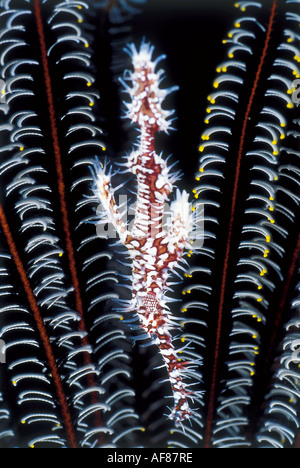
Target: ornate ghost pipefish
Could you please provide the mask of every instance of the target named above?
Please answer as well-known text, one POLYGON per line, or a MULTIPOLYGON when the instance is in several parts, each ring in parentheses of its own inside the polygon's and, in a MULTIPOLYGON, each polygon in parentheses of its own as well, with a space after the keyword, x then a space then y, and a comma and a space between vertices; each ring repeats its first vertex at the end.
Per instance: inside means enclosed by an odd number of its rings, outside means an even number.
POLYGON ((178 423, 194 416, 188 398, 197 400, 198 394, 187 387, 184 377, 194 373, 194 368, 198 363, 182 362, 173 344, 171 329, 180 327, 170 313, 167 302, 166 292, 168 288, 168 279, 170 275, 183 259, 185 249, 193 249, 190 241, 196 227, 196 214, 186 191, 180 192, 177 188, 175 200, 170 204, 170 215, 165 227, 163 220, 164 209, 178 176, 170 171, 165 160, 155 152, 155 134, 159 131, 167 132, 171 129, 169 117, 174 112, 163 110, 161 106, 164 99, 175 88, 161 89, 159 85, 162 70, 155 71, 157 63, 165 56, 159 56, 154 62, 152 59, 153 47, 143 42, 138 52, 132 43, 127 50, 132 58, 134 72, 126 75, 125 80, 132 83, 131 87, 122 81, 131 98, 131 102, 127 104, 127 117, 140 128, 140 139, 138 148, 129 155, 125 164, 126 169, 137 176, 137 185, 136 209, 132 228, 129 232, 115 200, 110 177, 101 166, 96 169, 95 182, 95 193, 99 198, 109 221, 114 225, 121 242, 128 250, 132 263, 132 298, 128 310, 136 310, 142 328, 154 344, 158 347, 166 366, 174 400, 174 406, 169 418, 178 423))

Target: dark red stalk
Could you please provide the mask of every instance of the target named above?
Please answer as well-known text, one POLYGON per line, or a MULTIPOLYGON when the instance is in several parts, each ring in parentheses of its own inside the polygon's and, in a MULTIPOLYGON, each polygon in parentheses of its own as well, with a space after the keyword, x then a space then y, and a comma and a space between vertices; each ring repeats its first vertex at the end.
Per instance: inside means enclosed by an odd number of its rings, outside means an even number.
POLYGON ((222 324, 222 319, 225 295, 228 273, 232 238, 236 207, 237 197, 240 175, 242 158, 249 116, 252 108, 263 66, 267 53, 274 21, 275 12, 278 0, 274 0, 271 11, 265 39, 264 45, 254 80, 246 110, 243 122, 239 144, 236 166, 233 190, 227 240, 226 244, 224 264, 221 283, 217 326, 213 368, 212 377, 212 381, 210 390, 207 421, 206 426, 205 443, 205 447, 209 448, 210 443, 215 399, 218 365, 220 343, 222 324))
POLYGON ((70 444, 72 448, 77 448, 76 437, 67 400, 61 380, 60 375, 53 352, 51 344, 41 314, 24 267, 20 257, 10 229, 2 206, 0 204, 0 223, 8 245, 10 252, 15 264, 21 280, 39 332, 46 355, 60 405, 62 416, 70 444))
POLYGON ((83 331, 85 328, 83 306, 81 297, 77 272, 73 245, 70 230, 70 226, 68 214, 68 210, 66 201, 64 180, 60 146, 58 136, 51 80, 47 56, 47 51, 44 34, 40 4, 39 0, 34 0, 34 8, 38 32, 39 37, 42 63, 48 104, 48 109, 51 128, 51 133, 57 173, 57 182, 60 201, 61 212, 65 237, 66 250, 68 257, 71 277, 74 289, 76 309, 79 313, 81 318, 80 327, 83 331))
MULTIPOLYGON (((61 153, 58 135, 56 115, 55 111, 52 84, 48 61, 46 44, 40 2, 39 0, 34 0, 34 9, 39 39, 42 65, 43 69, 46 92, 53 148, 57 177, 57 183, 60 202, 60 207, 65 238, 65 243, 68 259, 70 272, 75 298, 75 307, 80 316, 79 326, 82 331, 86 331, 86 327, 84 315, 84 310, 82 301, 73 245, 71 234, 69 218, 65 192, 65 187, 61 153)), ((89 381, 90 387, 95 385, 93 376, 89 375, 89 381)), ((85 352, 85 362, 90 364, 90 355, 85 352)), ((88 345, 88 339, 86 335, 81 339, 84 345, 88 345)), ((98 426, 102 425, 100 419, 98 412, 96 416, 98 426)), ((91 398, 96 402, 96 394, 91 398)))

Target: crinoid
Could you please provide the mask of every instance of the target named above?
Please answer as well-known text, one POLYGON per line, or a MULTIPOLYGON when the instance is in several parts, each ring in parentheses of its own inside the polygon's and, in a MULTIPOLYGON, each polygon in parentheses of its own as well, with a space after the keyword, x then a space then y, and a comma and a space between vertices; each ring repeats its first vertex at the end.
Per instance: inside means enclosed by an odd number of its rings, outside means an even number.
POLYGON ((1 0, 0 5, 1 36, 0 161, 0 340, 0 438, 2 447, 77 448, 167 447, 176 448, 287 448, 299 446, 300 321, 299 316, 300 278, 299 260, 300 150, 299 114, 300 0, 230 1, 80 0, 1 0))

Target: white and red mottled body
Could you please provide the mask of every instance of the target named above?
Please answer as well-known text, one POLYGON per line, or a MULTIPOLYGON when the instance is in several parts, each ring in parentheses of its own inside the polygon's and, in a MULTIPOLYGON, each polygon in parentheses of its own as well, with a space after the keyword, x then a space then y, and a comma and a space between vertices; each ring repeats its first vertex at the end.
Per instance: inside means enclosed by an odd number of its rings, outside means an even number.
POLYGON ((140 127, 140 140, 138 148, 129 155, 125 165, 137 178, 137 194, 135 214, 130 233, 123 222, 116 204, 109 176, 101 169, 97 171, 95 192, 100 199, 109 219, 113 223, 122 243, 128 249, 132 262, 132 300, 129 308, 136 311, 143 329, 159 349, 167 369, 174 399, 174 407, 169 417, 178 423, 191 417, 192 413, 188 400, 192 395, 184 381, 185 370, 188 363, 182 362, 172 342, 171 329, 178 326, 172 318, 167 303, 166 292, 168 288, 167 282, 171 272, 177 267, 184 254, 184 250, 191 247, 189 239, 195 224, 192 206, 188 201, 188 194, 177 189, 175 199, 171 204, 167 225, 162 221, 166 205, 177 177, 170 173, 165 160, 155 152, 154 139, 157 131, 168 131, 170 127, 169 117, 172 113, 162 109, 161 103, 170 90, 163 90, 158 87, 161 71, 155 72, 156 65, 160 58, 153 62, 152 57, 153 48, 143 43, 138 53, 134 45, 129 46, 129 52, 132 57, 134 72, 126 78, 133 86, 128 86, 124 83, 132 101, 127 104, 127 117, 140 127))

